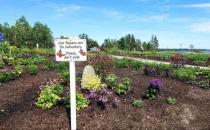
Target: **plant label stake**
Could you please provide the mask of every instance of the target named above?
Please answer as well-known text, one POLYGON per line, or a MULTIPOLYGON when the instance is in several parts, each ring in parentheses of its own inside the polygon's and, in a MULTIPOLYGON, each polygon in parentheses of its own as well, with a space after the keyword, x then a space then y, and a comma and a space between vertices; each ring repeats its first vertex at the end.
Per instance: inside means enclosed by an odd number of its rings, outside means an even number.
POLYGON ((71 37, 68 39, 55 39, 55 43, 56 61, 69 61, 70 79, 70 91, 71 113, 71 130, 76 130, 76 87, 75 65, 75 61, 86 61, 87 59, 87 50, 86 39, 80 39, 76 37, 71 37))
POLYGON ((38 51, 39 47, 39 44, 38 43, 36 45, 38 51))

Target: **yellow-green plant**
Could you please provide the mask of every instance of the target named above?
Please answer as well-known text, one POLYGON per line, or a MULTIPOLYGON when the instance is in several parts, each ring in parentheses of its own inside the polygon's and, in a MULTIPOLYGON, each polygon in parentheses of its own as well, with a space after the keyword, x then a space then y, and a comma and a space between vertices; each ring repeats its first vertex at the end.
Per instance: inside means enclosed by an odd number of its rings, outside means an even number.
POLYGON ((50 108, 55 105, 60 101, 61 101, 61 97, 60 96, 63 92, 63 87, 61 85, 57 84, 49 84, 51 85, 46 85, 44 89, 41 92, 38 98, 36 103, 35 104, 39 107, 43 109, 50 108))
POLYGON ((103 88, 106 87, 106 84, 104 84, 101 82, 101 78, 99 76, 95 75, 88 75, 84 77, 81 81, 81 85, 83 89, 91 90, 98 91, 103 88))

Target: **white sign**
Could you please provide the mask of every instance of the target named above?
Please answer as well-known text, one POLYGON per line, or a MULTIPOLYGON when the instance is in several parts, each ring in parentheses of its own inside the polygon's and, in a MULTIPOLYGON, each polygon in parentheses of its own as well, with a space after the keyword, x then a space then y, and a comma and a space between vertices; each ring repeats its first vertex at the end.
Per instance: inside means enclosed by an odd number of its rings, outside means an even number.
POLYGON ((87 59, 87 50, 86 39, 70 38, 72 39, 55 39, 55 43, 56 57, 56 61, 86 61, 87 59))
POLYGON ((75 61, 86 61, 87 59, 87 49, 86 40, 73 37, 69 37, 69 39, 55 39, 55 45, 56 61, 69 61, 70 80, 70 88, 71 106, 71 130, 76 130, 76 85, 75 66, 75 61))

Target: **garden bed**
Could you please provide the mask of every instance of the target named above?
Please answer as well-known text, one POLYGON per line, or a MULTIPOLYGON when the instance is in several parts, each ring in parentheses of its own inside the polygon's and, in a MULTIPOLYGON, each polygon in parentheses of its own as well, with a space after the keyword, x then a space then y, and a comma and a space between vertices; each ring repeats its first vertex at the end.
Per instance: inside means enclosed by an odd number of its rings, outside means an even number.
MULTIPOLYGON (((124 95, 116 95, 120 101, 118 107, 114 108, 110 105, 107 106, 105 110, 101 110, 98 106, 92 105, 77 112, 77 117, 78 129, 81 130, 130 130, 141 129, 158 130, 162 129, 187 130, 191 129, 206 130, 210 129, 209 123, 210 121, 210 91, 199 88, 195 86, 188 85, 175 79, 169 78, 162 76, 148 76, 144 75, 143 71, 136 71, 126 68, 121 69, 113 68, 109 71, 120 77, 128 77, 132 80, 131 91, 124 95), (142 98, 149 83, 153 78, 159 78, 162 82, 161 92, 157 99, 153 100, 144 100, 144 106, 141 108, 136 108, 132 106, 132 100, 142 98), (170 96, 176 97, 177 103, 174 105, 170 105, 166 103, 166 98, 170 96)), ((39 68, 38 74, 33 76, 29 74, 24 73, 22 78, 3 83, 0 88, 0 109, 5 111, 0 111, 0 129, 17 129, 21 130, 34 129, 70 129, 68 117, 68 113, 63 105, 58 105, 49 109, 41 109, 36 106, 35 102, 40 92, 39 86, 45 82, 56 77, 56 71, 43 71, 39 68)), ((77 72, 81 72, 85 64, 81 63, 76 66, 77 72)), ((69 90, 68 86, 64 86, 65 94, 69 90)))

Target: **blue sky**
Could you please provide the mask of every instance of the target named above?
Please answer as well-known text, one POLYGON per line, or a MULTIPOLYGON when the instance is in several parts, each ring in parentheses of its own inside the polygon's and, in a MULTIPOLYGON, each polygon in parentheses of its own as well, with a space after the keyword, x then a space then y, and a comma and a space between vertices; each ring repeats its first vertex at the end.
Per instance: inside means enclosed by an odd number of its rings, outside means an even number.
POLYGON ((149 41, 152 34, 158 35, 159 43, 161 48, 188 48, 191 43, 197 48, 203 48, 210 49, 210 0, 189 0, 185 1, 181 0, 0 0, 1 4, 0 19, 0 23, 7 22, 14 25, 14 21, 21 16, 25 16, 32 26, 37 21, 47 24, 53 32, 54 37, 59 37, 60 35, 69 36, 74 36, 84 32, 86 33, 92 38, 96 40, 101 44, 105 38, 119 38, 128 33, 133 33, 135 37, 145 41, 149 41))

